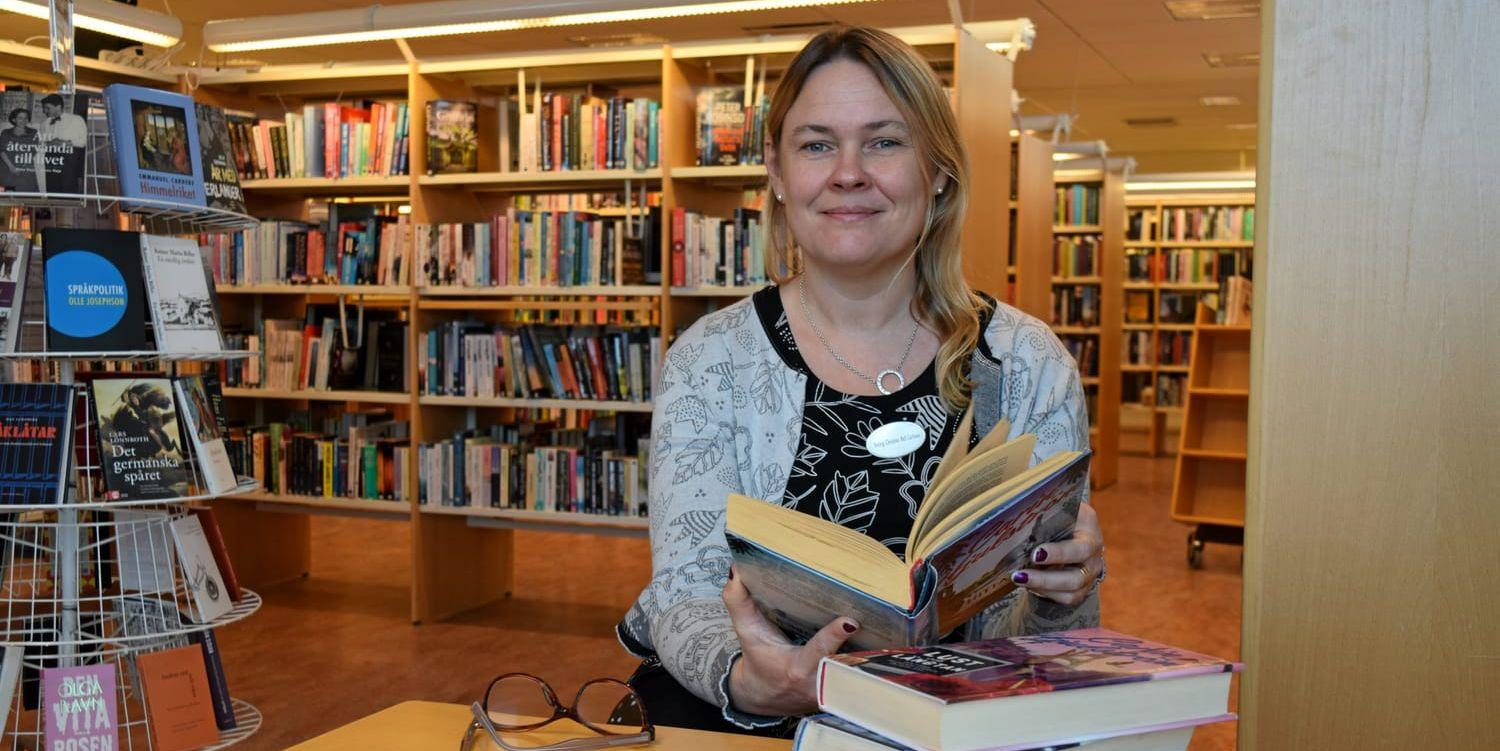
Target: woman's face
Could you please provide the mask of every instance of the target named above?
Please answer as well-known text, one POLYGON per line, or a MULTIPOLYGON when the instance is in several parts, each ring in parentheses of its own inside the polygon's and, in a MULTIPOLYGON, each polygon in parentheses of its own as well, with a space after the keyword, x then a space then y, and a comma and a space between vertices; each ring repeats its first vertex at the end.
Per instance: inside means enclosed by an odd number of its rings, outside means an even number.
POLYGON ((913 248, 925 222, 930 193, 943 184, 941 180, 926 188, 921 161, 906 122, 871 70, 858 62, 837 60, 818 67, 809 77, 783 122, 779 149, 767 149, 772 190, 783 195, 791 235, 807 256, 818 264, 850 271, 904 261, 913 248))

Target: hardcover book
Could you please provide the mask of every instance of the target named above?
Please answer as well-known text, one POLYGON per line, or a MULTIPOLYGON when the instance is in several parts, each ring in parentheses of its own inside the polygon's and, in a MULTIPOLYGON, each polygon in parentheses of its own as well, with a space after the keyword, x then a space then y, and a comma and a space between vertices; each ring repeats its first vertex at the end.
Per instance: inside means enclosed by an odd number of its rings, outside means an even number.
POLYGON ((212 701, 212 695, 201 648, 195 644, 162 651, 140 654, 135 657, 143 682, 153 751, 188 751, 217 743, 219 736, 212 701))
POLYGON ((472 173, 478 170, 477 103, 470 101, 434 100, 427 103, 427 114, 428 174, 455 173, 472 173))
POLYGON ((183 417, 182 426, 193 446, 199 472, 209 492, 216 495, 230 492, 237 487, 238 480, 230 463, 223 436, 221 432, 201 376, 186 376, 174 379, 174 386, 183 417))
POLYGON ((189 472, 184 461, 176 410, 170 380, 163 378, 110 378, 93 380, 92 385, 103 463, 106 500, 138 500, 171 499, 189 495, 189 472))
POLYGON ((195 103, 201 164, 204 176, 204 192, 207 206, 244 214, 246 210, 226 115, 223 109, 210 105, 195 103))
POLYGON ((103 88, 109 114, 110 135, 114 145, 120 190, 122 197, 147 199, 196 206, 206 206, 202 157, 194 101, 185 95, 125 84, 112 84, 103 88))
POLYGON ((202 651, 217 726, 219 730, 229 730, 237 727, 232 699, 229 692, 218 645, 214 630, 192 632, 189 638, 191 642, 197 644, 202 651))
MULTIPOLYGON (((830 714, 821 714, 804 718, 799 724, 792 751, 920 751, 830 714)), ((1181 727, 1172 727, 1141 733, 1072 742, 1056 742, 1031 747, 1025 751, 1185 751, 1192 737, 1197 722, 1181 727)))
POLYGON ((73 387, 61 384, 23 383, 0 383, 0 505, 63 503, 66 499, 69 440, 72 433, 73 387))
POLYGON ((0 133, 0 191, 11 192, 83 194, 89 136, 88 116, 91 104, 99 101, 98 95, 86 92, 52 92, 7 91, 0 95, 0 108, 6 113, 7 121, 0 133))
POLYGON ((972 418, 967 413, 938 469, 908 537, 907 560, 903 560, 883 544, 855 530, 772 503, 732 493, 727 501, 726 534, 735 563, 759 609, 791 635, 808 637, 838 616, 851 617, 861 626, 850 642, 858 648, 900 646, 932 642, 1015 589, 1009 576, 1026 566, 1032 550, 1039 544, 1068 537, 1088 488, 1089 452, 1060 452, 1028 469, 1036 437, 1029 433, 1005 442, 1009 427, 1000 423, 970 452, 968 447, 972 418))
POLYGON ((104 662, 99 664, 76 667, 45 668, 41 670, 43 706, 39 708, 43 715, 45 749, 114 749, 119 747, 116 675, 113 662, 104 662))
POLYGON ((1231 674, 1241 669, 1239 664, 1102 629, 1080 630, 964 643, 855 652, 825 658, 820 665, 817 688, 819 708, 908 746, 933 751, 1017 751, 1040 746, 1159 731, 1234 718, 1226 711, 1231 674))
POLYGON ((189 592, 194 612, 194 619, 201 624, 208 623, 230 611, 233 605, 215 560, 212 549, 198 517, 191 515, 171 521, 170 527, 175 542, 186 588, 189 592))
POLYGON ((29 234, 22 232, 0 232, 0 352, 16 352, 18 347, 22 318, 22 301, 30 248, 29 234))
POLYGON ((745 125, 746 117, 743 88, 729 86, 699 88, 697 95, 698 144, 701 165, 739 165, 745 148, 745 125))
POLYGON ((213 290, 204 271, 203 258, 197 243, 183 238, 148 235, 141 235, 143 274, 158 351, 165 353, 196 353, 221 351, 223 347, 213 290))
POLYGON ((43 230, 44 277, 47 330, 46 346, 49 350, 75 352, 106 351, 140 351, 150 348, 144 325, 146 315, 143 295, 141 241, 138 233, 109 230, 87 230, 48 228, 43 230))

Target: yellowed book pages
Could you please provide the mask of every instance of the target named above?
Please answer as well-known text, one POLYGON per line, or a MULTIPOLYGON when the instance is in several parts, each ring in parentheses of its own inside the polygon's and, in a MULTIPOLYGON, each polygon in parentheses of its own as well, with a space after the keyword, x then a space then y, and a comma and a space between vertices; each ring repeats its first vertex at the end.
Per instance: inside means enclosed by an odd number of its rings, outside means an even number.
POLYGON ((973 452, 946 478, 944 484, 931 486, 914 521, 909 541, 916 545, 936 521, 948 517, 961 506, 984 493, 988 489, 997 486, 1023 473, 1028 468, 1037 438, 1031 434, 1025 434, 1017 439, 986 450, 973 452))
POLYGON ((948 516, 933 520, 931 528, 920 541, 914 540, 908 551, 909 560, 920 560, 929 553, 940 549, 948 542, 967 532, 972 521, 1007 503, 1016 496, 1024 492, 1040 477, 1049 474, 1078 456, 1079 452, 1068 451, 1057 453, 969 502, 958 506, 948 516))

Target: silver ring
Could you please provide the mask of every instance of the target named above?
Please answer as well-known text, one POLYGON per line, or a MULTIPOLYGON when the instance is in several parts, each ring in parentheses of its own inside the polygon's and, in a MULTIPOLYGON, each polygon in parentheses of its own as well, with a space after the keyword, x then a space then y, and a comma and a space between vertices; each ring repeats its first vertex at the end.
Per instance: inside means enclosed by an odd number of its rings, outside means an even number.
POLYGON ((880 392, 884 395, 889 395, 895 392, 886 388, 884 383, 887 376, 893 376, 897 378, 898 382, 898 386, 895 391, 899 391, 904 389, 905 383, 904 377, 901 372, 893 369, 885 369, 878 373, 875 380, 875 384, 880 392))

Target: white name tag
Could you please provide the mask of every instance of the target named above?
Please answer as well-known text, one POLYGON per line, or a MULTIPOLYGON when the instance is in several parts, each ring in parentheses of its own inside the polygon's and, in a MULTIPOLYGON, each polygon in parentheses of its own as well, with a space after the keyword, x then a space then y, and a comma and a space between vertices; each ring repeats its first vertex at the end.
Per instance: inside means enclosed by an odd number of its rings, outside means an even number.
POLYGON ((881 426, 870 433, 866 441, 866 447, 870 454, 879 458, 894 458, 906 455, 914 451, 926 441, 925 428, 910 421, 897 421, 881 426))

